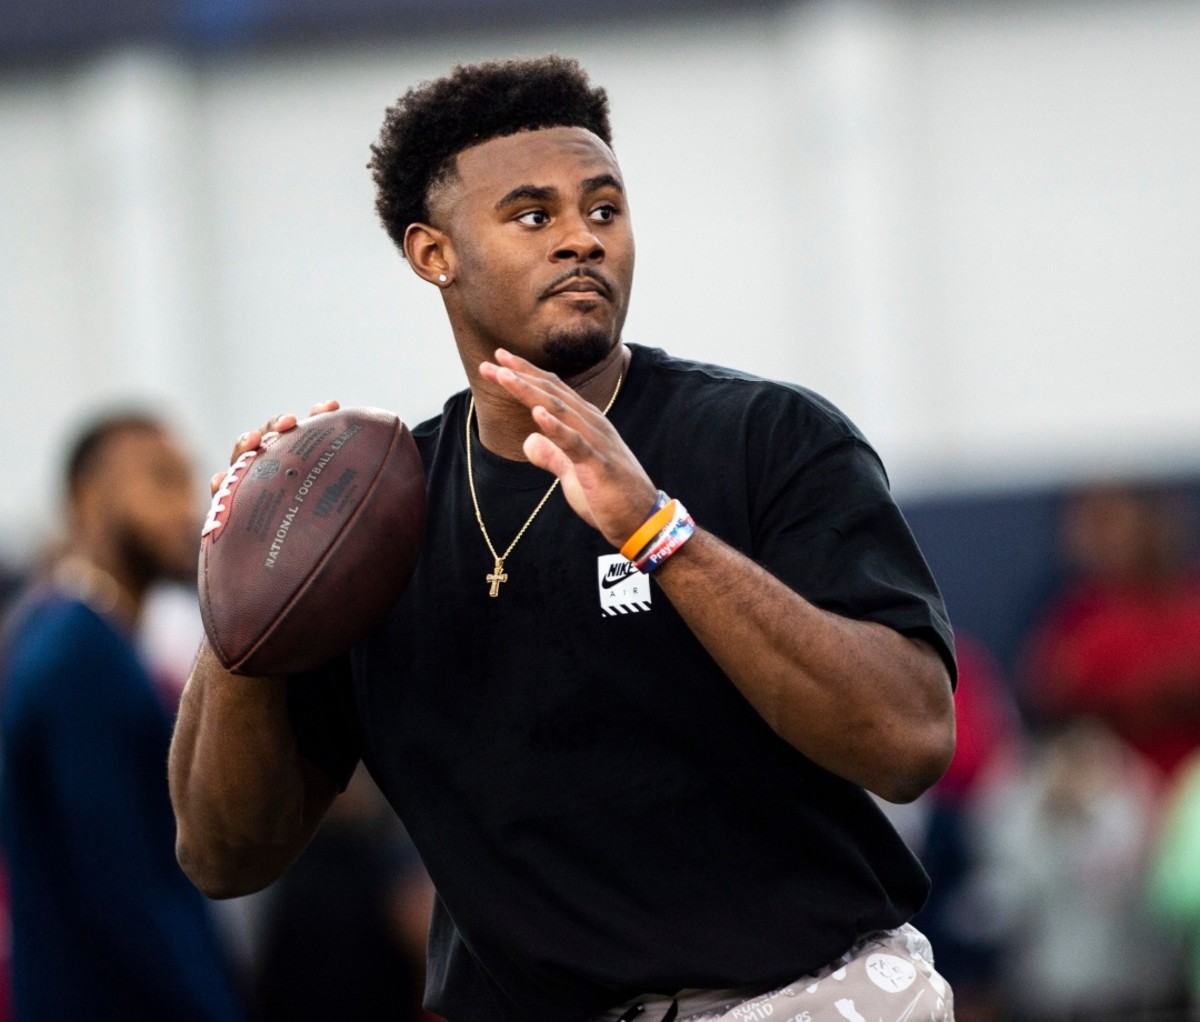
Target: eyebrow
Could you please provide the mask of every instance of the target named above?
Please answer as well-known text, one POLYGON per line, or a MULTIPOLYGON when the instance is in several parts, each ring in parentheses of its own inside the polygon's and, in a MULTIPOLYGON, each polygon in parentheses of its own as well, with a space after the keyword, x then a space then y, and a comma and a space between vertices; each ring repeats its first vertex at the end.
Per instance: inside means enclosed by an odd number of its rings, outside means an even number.
MULTIPOLYGON (((526 201, 549 201, 558 197, 558 188, 525 184, 513 189, 495 203, 495 209, 500 210, 514 203, 526 201)), ((610 186, 623 195, 624 191, 620 180, 612 173, 604 173, 584 180, 581 185, 582 194, 588 194, 610 186)))
POLYGON ((582 184, 584 193, 587 194, 601 189, 606 187, 610 187, 623 195, 624 191, 621 181, 614 175, 610 173, 604 173, 584 180, 582 184))
POLYGON ((529 201, 549 201, 558 195, 557 189, 550 187, 530 185, 526 184, 514 188, 495 203, 495 209, 499 210, 516 202, 529 201))

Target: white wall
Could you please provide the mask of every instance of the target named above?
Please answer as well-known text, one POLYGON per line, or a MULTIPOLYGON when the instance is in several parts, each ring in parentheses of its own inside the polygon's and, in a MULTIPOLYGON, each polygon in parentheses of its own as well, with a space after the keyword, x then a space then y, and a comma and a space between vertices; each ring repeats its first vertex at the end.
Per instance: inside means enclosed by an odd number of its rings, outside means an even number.
POLYGON ((328 397, 392 407, 411 422, 433 413, 462 377, 436 295, 412 276, 374 220, 366 159, 385 107, 407 86, 463 60, 558 50, 578 55, 611 95, 617 148, 631 190, 640 262, 626 338, 808 384, 841 404, 877 443, 901 491, 1042 480, 1106 469, 1199 468, 1200 288, 1200 132, 1200 5, 1185 2, 912 4, 831 1, 797 5, 783 14, 485 37, 195 62, 165 52, 116 52, 71 69, 0 80, 0 427, 20 453, 0 494, 0 552, 31 543, 53 517, 57 452, 80 413, 120 397, 147 395, 177 415, 207 473, 219 465, 234 435, 272 413, 328 397))

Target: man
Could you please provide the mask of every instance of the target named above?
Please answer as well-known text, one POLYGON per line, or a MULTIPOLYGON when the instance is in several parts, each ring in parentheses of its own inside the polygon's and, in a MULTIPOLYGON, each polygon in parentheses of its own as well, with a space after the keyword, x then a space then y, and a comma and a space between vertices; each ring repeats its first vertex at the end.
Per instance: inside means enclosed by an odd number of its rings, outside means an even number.
POLYGON ((86 430, 71 449, 66 468, 68 527, 67 547, 46 580, 35 582, 11 613, 0 662, 3 774, 0 813, 11 891, 15 1017, 19 1022, 154 1019, 235 1022, 243 1018, 206 904, 175 862, 173 818, 163 768, 170 741, 171 717, 134 645, 134 634, 148 589, 156 580, 194 578, 196 492, 190 464, 163 424, 145 415, 124 413, 104 418, 86 430))
POLYGON ((1147 485, 1096 482, 1071 493, 1065 503, 1061 525, 1062 552, 1069 578, 1043 609, 1027 645, 1023 683, 1027 703, 1043 724, 1058 725, 1082 716, 1102 721, 1168 779, 1200 749, 1200 577, 1190 559, 1186 509, 1166 492, 1147 485))
MULTIPOLYGON (((953 751, 952 640, 938 593, 892 501, 876 456, 841 414, 811 393, 621 343, 635 257, 625 182, 611 149, 606 98, 570 60, 546 59, 465 67, 410 92, 389 112, 372 161, 382 221, 417 275, 440 289, 470 387, 414 432, 426 463, 431 511, 420 566, 388 620, 348 658, 308 677, 251 681, 225 675, 205 648, 185 694, 170 763, 182 863, 201 888, 218 897, 255 889, 285 869, 361 756, 413 836, 439 893, 430 939, 427 1004, 453 1022, 651 1018, 803 1017, 808 986, 838 1018, 874 1017, 871 997, 888 987, 898 1016, 910 1001, 923 1017, 950 1017, 949 995, 904 923, 926 896, 926 877, 866 793, 911 800, 942 773, 953 751)), ((234 456, 260 441, 257 431, 242 437, 234 456)))

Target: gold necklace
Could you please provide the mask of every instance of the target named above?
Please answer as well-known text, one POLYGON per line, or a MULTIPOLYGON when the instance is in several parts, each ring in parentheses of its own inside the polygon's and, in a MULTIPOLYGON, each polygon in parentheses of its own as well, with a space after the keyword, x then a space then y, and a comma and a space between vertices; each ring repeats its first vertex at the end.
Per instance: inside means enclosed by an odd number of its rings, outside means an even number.
POLYGON ((111 574, 80 555, 69 554, 56 564, 52 570, 52 576, 55 583, 65 591, 89 607, 101 617, 116 619, 129 626, 136 621, 137 609, 136 601, 111 574))
MULTIPOLYGON (((493 571, 486 576, 490 597, 498 597, 500 585, 509 579, 503 568, 505 562, 561 481, 556 477, 503 553, 498 554, 485 525, 474 483, 471 448, 471 423, 476 403, 472 394, 466 418, 465 437, 468 482, 476 519, 484 539, 495 562, 493 571)), ((623 370, 619 373, 614 391, 601 413, 606 416, 615 402, 623 381, 623 370)))

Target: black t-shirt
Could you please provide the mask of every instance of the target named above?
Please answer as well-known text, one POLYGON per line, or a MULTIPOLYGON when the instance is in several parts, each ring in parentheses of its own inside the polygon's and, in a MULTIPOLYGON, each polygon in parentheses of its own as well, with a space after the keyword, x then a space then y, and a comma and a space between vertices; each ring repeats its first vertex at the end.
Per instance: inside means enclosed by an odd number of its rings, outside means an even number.
MULTIPOLYGON (((731 987, 793 979, 836 958, 866 932, 899 925, 921 907, 928 878, 865 791, 817 766, 777 737, 723 674, 650 578, 625 574, 617 553, 554 493, 505 564, 508 580, 493 600, 486 578, 494 563, 476 523, 465 473, 465 393, 450 399, 442 415, 414 430, 426 464, 430 499, 427 535, 414 579, 384 625, 340 667, 292 681, 293 718, 304 754, 344 780, 360 755, 413 836, 440 895, 430 940, 429 1005, 453 1022, 582 1021, 640 992, 731 987)), ((933 643, 953 671, 952 633, 936 586, 888 490, 884 469, 861 435, 835 408, 806 390, 634 347, 628 377, 609 417, 657 486, 684 502, 698 524, 758 562, 812 603, 841 615, 878 622, 933 643)), ((472 438, 476 485, 486 524, 498 549, 505 549, 552 479, 540 469, 491 456, 472 438)))

